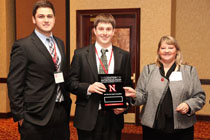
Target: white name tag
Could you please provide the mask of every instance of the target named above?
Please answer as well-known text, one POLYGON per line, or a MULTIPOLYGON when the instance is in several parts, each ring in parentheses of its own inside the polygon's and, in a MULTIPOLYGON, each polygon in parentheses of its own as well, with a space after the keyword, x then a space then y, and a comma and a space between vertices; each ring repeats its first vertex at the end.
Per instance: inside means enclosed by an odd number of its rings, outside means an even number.
POLYGON ((54 73, 55 82, 56 84, 61 83, 65 82, 64 81, 63 72, 58 72, 54 73))
POLYGON ((182 79, 182 73, 180 72, 172 72, 169 78, 170 81, 181 81, 182 79))

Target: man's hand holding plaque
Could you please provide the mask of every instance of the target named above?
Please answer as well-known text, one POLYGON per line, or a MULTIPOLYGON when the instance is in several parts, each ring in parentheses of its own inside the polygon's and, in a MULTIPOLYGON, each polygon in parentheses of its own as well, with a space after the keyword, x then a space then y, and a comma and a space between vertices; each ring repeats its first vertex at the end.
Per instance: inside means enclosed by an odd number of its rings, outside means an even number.
POLYGON ((104 94, 102 93, 106 91, 106 89, 105 85, 99 82, 97 82, 93 83, 93 84, 89 86, 88 91, 88 92, 93 93, 104 94))

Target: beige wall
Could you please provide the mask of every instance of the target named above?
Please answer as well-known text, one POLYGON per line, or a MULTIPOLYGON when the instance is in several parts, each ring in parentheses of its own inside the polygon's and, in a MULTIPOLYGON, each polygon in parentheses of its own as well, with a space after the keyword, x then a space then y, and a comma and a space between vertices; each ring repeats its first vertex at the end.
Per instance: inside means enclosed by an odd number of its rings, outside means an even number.
POLYGON ((166 34, 170 34, 171 32, 171 1, 169 0, 161 0, 161 2, 156 0, 145 0, 147 1, 139 0, 108 0, 104 1, 88 0, 71 0, 70 3, 70 13, 71 19, 70 24, 71 22, 70 30, 71 30, 70 34, 71 40, 71 58, 73 55, 73 51, 76 47, 76 10, 100 9, 108 9, 129 8, 141 8, 141 27, 140 36, 141 36, 140 40, 141 44, 140 43, 141 51, 141 68, 146 64, 149 62, 153 62, 155 54, 155 50, 158 42, 161 36, 166 34))
POLYGON ((196 113, 202 115, 206 115, 210 116, 210 107, 209 103, 210 95, 210 85, 204 85, 202 86, 204 91, 205 91, 206 95, 206 103, 202 110, 201 110, 198 112, 196 113))
MULTIPOLYGON (((9 57, 11 46, 15 39, 15 29, 14 8, 14 2, 11 2, 11 0, 1 0, 0 3, 0 10, 1 8, 0 17, 0 40, 0 56, 1 60, 0 67, 0 78, 7 78, 7 76, 9 65, 9 57)), ((7 94, 7 88, 6 83, 1 83, 0 86, 0 113, 6 113, 10 111, 9 106, 9 102, 7 94)))
MULTIPOLYGON (((70 21, 70 28, 71 48, 71 52, 70 57, 72 58, 74 50, 76 47, 76 10, 100 9, 109 9, 130 8, 141 8, 141 18, 140 25, 141 23, 140 32, 140 58, 141 60, 140 65, 142 70, 143 66, 154 61, 156 52, 157 44, 159 40, 162 35, 171 34, 171 0, 161 0, 161 2, 158 0, 106 0, 102 1, 90 0, 71 0, 70 3, 70 21)), ((75 105, 73 104, 72 107, 71 116, 72 114, 73 116, 74 112, 75 105)), ((73 102, 74 102, 75 98, 76 97, 72 95, 73 102)))
MULTIPOLYGON (((76 10, 99 9, 106 9, 129 8, 141 8, 140 35, 140 71, 142 70, 143 66, 154 61, 156 53, 157 44, 161 36, 169 34, 175 36, 179 43, 181 47, 185 60, 190 64, 196 67, 200 78, 206 79, 210 79, 210 56, 210 43, 208 43, 210 39, 210 0, 145 0, 147 1, 140 0, 108 0, 104 1, 88 0, 70 0, 70 13, 71 19, 70 23, 71 53, 70 55, 72 59, 74 49, 76 48, 76 10)), ((199 114, 204 115, 210 115, 210 109, 208 100, 210 96, 210 85, 203 85, 203 89, 204 89, 207 95, 207 102, 203 109, 197 113, 199 114)), ((74 115, 74 103, 72 107, 71 115, 74 115)), ((75 96, 72 96, 73 100, 75 100, 75 96)))
MULTIPOLYGON (((147 1, 139 0, 108 0, 104 1, 88 0, 70 0, 70 13, 71 19, 70 24, 71 53, 70 55, 72 59, 74 49, 76 48, 76 10, 99 9, 106 9, 129 8, 141 8, 141 17, 140 21, 141 25, 140 30, 140 55, 141 59, 140 64, 140 72, 144 65, 151 62, 155 59, 156 51, 157 44, 161 36, 167 34, 174 34, 181 47, 185 60, 190 64, 196 67, 200 78, 206 79, 210 79, 210 56, 210 45, 209 41, 210 39, 210 27, 209 29, 210 21, 210 0, 145 0, 147 1), (171 9, 175 7, 177 9, 171 9), (175 13, 171 13, 172 10, 175 13)), ((7 76, 9 64, 9 57, 11 46, 15 39, 15 30, 14 5, 10 0, 0 0, 0 7, 1 10, 0 15, 0 56, 1 60, 0 67, 0 78, 6 78, 7 76)), ((9 103, 8 99, 7 94, 6 84, 0 84, 0 112, 9 112, 9 103)), ((208 100, 210 96, 210 85, 202 85, 207 95, 207 103, 203 109, 198 113, 205 115, 210 115, 210 108, 208 100)), ((72 113, 73 115, 75 107, 73 103, 71 115, 72 113)), ((75 97, 72 98, 75 100, 75 97)))
POLYGON ((189 64, 194 66, 196 67, 198 72, 201 79, 210 79, 210 47, 210 42, 209 44, 210 38, 210 0, 177 0, 177 3, 176 8, 177 6, 176 15, 176 37, 181 47, 183 54, 184 58, 189 64))
MULTIPOLYGON (((210 79, 210 42, 209 44, 210 38, 210 0, 176 0, 176 29, 175 36, 178 41, 183 53, 184 59, 187 62, 191 65, 195 66, 198 72, 199 78, 204 79, 210 79)), ((210 95, 210 85, 203 85, 203 89, 205 90, 207 97, 206 104, 202 110, 197 113, 200 114, 210 115, 210 107, 209 103, 210 95)))

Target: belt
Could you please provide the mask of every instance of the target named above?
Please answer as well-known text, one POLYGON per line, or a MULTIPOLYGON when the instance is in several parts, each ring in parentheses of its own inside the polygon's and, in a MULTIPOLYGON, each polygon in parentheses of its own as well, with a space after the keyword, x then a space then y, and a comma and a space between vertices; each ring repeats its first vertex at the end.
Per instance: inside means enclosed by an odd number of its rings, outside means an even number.
POLYGON ((106 110, 100 109, 102 110, 98 110, 98 114, 103 115, 107 114, 111 112, 110 110, 106 110))
POLYGON ((56 102, 55 105, 57 106, 61 105, 64 105, 64 101, 60 102, 56 102))

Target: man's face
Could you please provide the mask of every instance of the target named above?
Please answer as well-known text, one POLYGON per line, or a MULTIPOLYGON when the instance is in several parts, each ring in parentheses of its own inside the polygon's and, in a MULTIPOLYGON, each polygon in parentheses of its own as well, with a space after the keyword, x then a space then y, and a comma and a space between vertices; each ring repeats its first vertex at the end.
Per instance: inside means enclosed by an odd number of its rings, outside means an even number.
POLYGON ((32 20, 35 25, 36 25, 36 29, 41 33, 47 36, 50 36, 51 33, 55 23, 55 17, 53 12, 51 8, 43 7, 39 8, 38 7, 35 17, 33 15, 32 20))
POLYGON ((111 23, 98 23, 97 27, 95 28, 94 29, 94 33, 96 36, 96 41, 104 48, 106 48, 110 46, 111 44, 112 38, 114 34, 115 29, 114 31, 113 27, 111 23))

